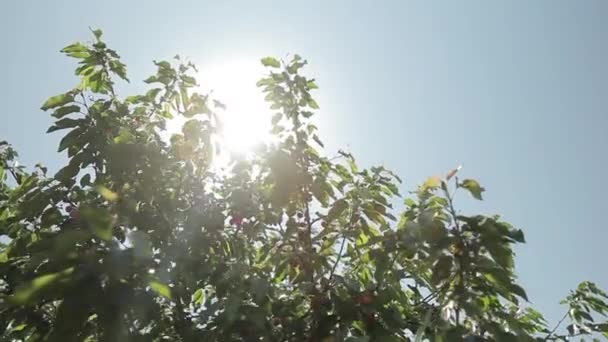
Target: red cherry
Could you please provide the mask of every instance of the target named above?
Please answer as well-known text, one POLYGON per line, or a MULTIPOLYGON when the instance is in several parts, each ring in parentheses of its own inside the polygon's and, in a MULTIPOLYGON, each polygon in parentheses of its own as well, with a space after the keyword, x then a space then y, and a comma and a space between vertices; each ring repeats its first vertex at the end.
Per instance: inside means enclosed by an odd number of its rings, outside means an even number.
POLYGON ((361 294, 356 297, 356 301, 361 304, 368 305, 372 304, 374 301, 374 296, 370 294, 361 294))
POLYGON ((365 324, 370 328, 374 326, 376 322, 377 317, 375 313, 369 313, 364 316, 364 318, 365 324))
POLYGON ((234 215, 233 215, 230 221, 230 224, 240 226, 242 224, 243 218, 243 217, 237 214, 236 214, 234 215))

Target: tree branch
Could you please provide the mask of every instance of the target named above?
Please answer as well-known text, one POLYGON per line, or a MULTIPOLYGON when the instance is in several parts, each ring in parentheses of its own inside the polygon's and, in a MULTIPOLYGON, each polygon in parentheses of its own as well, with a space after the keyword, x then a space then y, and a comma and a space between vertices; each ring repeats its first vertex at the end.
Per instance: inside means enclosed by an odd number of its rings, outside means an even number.
POLYGON ((333 277, 339 263, 340 262, 344 247, 345 247, 346 237, 344 236, 343 235, 341 244, 340 249, 335 262, 331 270, 329 277, 328 278, 330 284, 333 277))
MULTIPOLYGON (((455 235, 458 241, 462 247, 461 253, 455 255, 458 260, 459 266, 458 273, 460 277, 460 284, 459 284, 462 289, 464 288, 464 264, 462 256, 466 247, 461 235, 461 227, 460 227, 456 211, 453 204, 453 197, 450 193, 446 181, 442 181, 441 186, 443 190, 448 201, 449 211, 455 226, 455 235)), ((456 308, 456 325, 460 327, 460 308, 458 305, 456 308)))
POLYGON ((547 341, 555 332, 567 317, 569 312, 567 311, 554 327, 548 334, 545 338, 544 340, 547 341))

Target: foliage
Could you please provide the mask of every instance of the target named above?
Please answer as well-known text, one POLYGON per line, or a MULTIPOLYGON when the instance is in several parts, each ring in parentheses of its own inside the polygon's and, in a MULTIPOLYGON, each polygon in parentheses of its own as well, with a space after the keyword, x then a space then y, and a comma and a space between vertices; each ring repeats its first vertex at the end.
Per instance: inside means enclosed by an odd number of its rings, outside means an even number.
POLYGON ((568 336, 607 332, 607 323, 597 322, 608 310, 606 293, 586 281, 566 299, 570 324, 564 333, 549 330, 541 314, 531 308, 514 272, 513 244, 525 242, 523 233, 495 216, 464 216, 454 209, 454 196, 463 189, 479 200, 484 189, 475 179, 458 180, 456 168, 444 177, 431 177, 405 200, 405 210, 395 218, 392 205, 399 196, 399 177, 383 167, 360 168, 351 154, 342 151, 333 159, 319 153, 322 143, 311 120, 318 106, 311 94, 317 83, 299 73, 307 62, 297 55, 287 62, 270 57, 261 60, 270 73, 258 82, 274 114, 271 128, 277 142, 263 146, 247 157, 233 157, 226 173, 214 167, 223 104, 198 90, 194 65, 179 58, 155 62, 157 73, 144 81, 151 87, 143 94, 123 98, 114 92, 117 78, 127 81, 125 64, 101 39, 101 31, 95 30, 92 44, 73 43, 61 51, 77 60, 78 87, 48 99, 41 108, 57 119, 48 132, 66 130, 58 151, 66 151, 70 161, 52 177, 40 164, 30 173, 16 163, 17 153, 5 142, 0 148, 0 234, 7 236, 0 252, 0 335, 6 341, 233 341, 523 341, 566 340, 568 336), (176 115, 187 118, 181 132, 168 137, 165 124, 176 115))

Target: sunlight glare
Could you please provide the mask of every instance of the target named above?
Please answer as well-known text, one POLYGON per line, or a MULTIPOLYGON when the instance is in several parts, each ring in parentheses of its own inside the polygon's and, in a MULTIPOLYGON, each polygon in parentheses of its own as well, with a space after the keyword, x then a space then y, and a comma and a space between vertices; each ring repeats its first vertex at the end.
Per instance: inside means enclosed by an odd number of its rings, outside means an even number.
MULTIPOLYGON (((245 154, 251 150, 256 144, 268 142, 270 138, 270 113, 269 106, 264 100, 264 96, 261 90, 256 86, 256 82, 265 75, 265 69, 254 57, 251 61, 233 60, 199 67, 197 77, 200 87, 199 91, 204 94, 210 94, 212 99, 216 99, 226 105, 226 110, 218 109, 216 113, 222 122, 223 128, 220 139, 221 148, 225 151, 233 153, 245 154)), ((184 120, 176 117, 169 124, 169 131, 176 132, 180 130, 184 120)))

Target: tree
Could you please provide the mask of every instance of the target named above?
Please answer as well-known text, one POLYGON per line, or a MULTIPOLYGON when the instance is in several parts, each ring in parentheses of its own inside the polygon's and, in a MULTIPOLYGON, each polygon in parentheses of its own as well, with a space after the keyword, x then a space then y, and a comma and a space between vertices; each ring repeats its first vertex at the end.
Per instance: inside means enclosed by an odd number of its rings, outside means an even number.
POLYGON ((404 200, 405 210, 396 218, 391 205, 399 196, 399 177, 383 167, 360 169, 351 154, 341 151, 331 159, 319 153, 323 145, 311 119, 318 107, 310 92, 318 86, 299 72, 307 62, 297 55, 287 62, 268 57, 261 60, 270 72, 259 82, 273 111, 272 130, 277 142, 263 146, 247 157, 234 157, 225 173, 214 167, 223 104, 207 94, 197 93, 196 66, 176 56, 174 60, 155 62, 157 73, 143 81, 151 86, 145 94, 123 98, 115 92, 115 80, 129 81, 119 55, 102 41, 102 31, 94 30, 94 42, 70 44, 61 51, 78 60, 79 86, 48 99, 41 108, 57 119, 48 131, 66 130, 58 151, 66 151, 70 161, 52 177, 40 164, 31 172, 16 163, 17 153, 5 141, 0 148, 0 233, 6 237, 0 251, 0 334, 5 341, 261 341, 525 341, 564 340, 576 335, 607 336, 608 324, 598 320, 608 313, 608 295, 593 284, 585 281, 565 299, 567 329, 549 328, 542 315, 529 306, 524 289, 515 282, 513 244, 524 242, 524 233, 496 216, 464 216, 454 208, 455 193, 467 192, 480 201, 484 188, 474 179, 458 179, 458 168, 444 177, 431 177, 404 200), (181 132, 168 137, 164 126, 174 115, 187 118, 181 132))

